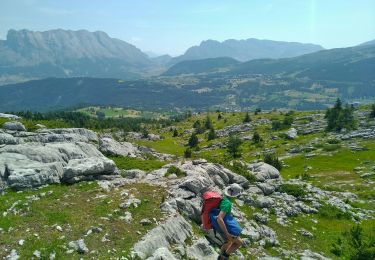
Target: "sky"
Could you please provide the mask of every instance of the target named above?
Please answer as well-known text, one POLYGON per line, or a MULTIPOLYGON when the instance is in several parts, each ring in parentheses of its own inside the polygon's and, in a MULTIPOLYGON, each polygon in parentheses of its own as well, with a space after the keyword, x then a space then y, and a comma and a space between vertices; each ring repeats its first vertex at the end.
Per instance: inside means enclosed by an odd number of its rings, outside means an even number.
POLYGON ((26 29, 40 31, 60 28, 73 30, 86 29, 90 31, 104 31, 112 37, 126 41, 138 47, 143 51, 151 51, 157 54, 169 54, 174 56, 182 54, 190 47, 208 39, 218 40, 254 38, 319 44, 326 48, 334 48, 351 46, 375 39, 375 0, 131 0, 0 0, 0 39, 5 39, 8 29, 26 29))

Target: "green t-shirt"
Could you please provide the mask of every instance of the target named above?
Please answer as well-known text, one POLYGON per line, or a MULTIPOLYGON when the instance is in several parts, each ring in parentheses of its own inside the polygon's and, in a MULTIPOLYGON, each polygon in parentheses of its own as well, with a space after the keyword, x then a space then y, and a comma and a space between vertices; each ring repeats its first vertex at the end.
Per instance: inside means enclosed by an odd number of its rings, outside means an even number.
POLYGON ((231 214, 232 202, 227 198, 223 198, 220 203, 219 207, 221 211, 225 212, 227 214, 231 214))

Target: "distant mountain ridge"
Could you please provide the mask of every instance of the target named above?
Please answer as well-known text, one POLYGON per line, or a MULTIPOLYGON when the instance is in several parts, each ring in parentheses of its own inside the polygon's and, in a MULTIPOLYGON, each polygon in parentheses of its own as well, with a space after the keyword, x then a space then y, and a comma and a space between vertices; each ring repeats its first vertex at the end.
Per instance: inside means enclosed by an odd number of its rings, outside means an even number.
POLYGON ((0 41, 0 75, 4 77, 8 75, 19 75, 26 78, 39 78, 55 76, 59 77, 82 76, 113 77, 136 78, 141 74, 143 70, 149 67, 153 64, 146 54, 127 42, 109 37, 106 33, 100 31, 92 32, 85 30, 74 31, 58 29, 41 32, 37 32, 26 30, 9 30, 6 40, 0 41))
POLYGON ((375 45, 360 46, 345 48, 340 48, 321 51, 292 58, 278 59, 264 59, 248 61, 240 64, 231 70, 229 74, 264 74, 273 75, 278 74, 283 76, 306 77, 316 80, 353 81, 362 82, 375 80, 375 45))
POLYGON ((171 67, 166 72, 161 75, 166 76, 174 76, 184 74, 192 74, 204 72, 205 73, 219 71, 220 69, 225 70, 229 70, 233 66, 239 64, 240 62, 232 58, 224 57, 220 57, 218 58, 212 58, 197 60, 192 60, 182 61, 171 67))
POLYGON ((234 64, 227 64, 218 62, 221 58, 184 61, 178 63, 168 69, 163 75, 168 76, 177 76, 183 74, 201 74, 203 73, 208 74, 219 70, 213 71, 212 68, 220 68, 222 72, 232 75, 251 74, 277 75, 302 78, 307 77, 314 80, 354 81, 361 82, 375 80, 375 44, 367 44, 354 47, 324 50, 291 58, 273 59, 260 59, 234 64), (211 64, 217 60, 217 64, 211 64))
POLYGON ((231 39, 221 42, 214 40, 202 41, 200 45, 191 47, 182 55, 174 58, 171 63, 175 64, 184 60, 191 60, 222 57, 230 57, 240 61, 246 61, 254 59, 267 58, 282 58, 293 57, 325 49, 322 46, 308 43, 289 42, 266 40, 262 40, 251 38, 244 40, 237 40, 231 39))

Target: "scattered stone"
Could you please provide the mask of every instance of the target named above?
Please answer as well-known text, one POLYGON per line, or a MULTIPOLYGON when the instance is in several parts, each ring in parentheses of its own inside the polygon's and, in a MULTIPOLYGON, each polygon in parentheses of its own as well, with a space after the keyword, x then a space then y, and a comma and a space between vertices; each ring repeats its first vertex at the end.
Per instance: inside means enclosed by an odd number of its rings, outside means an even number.
POLYGON ((152 221, 150 219, 146 218, 144 220, 143 218, 140 222, 140 224, 144 226, 149 225, 153 224, 152 223, 152 221))
POLYGON ((124 178, 133 179, 140 179, 146 176, 146 172, 138 169, 134 169, 130 170, 127 170, 123 171, 122 175, 124 178))
POLYGON ((177 260, 177 258, 167 249, 169 248, 161 247, 163 248, 158 248, 152 255, 152 256, 147 258, 147 260, 177 260))
POLYGON ((24 243, 26 241, 23 239, 22 239, 18 241, 18 243, 21 247, 24 243))
POLYGON ((89 250, 86 245, 83 239, 79 239, 81 240, 73 241, 69 242, 68 246, 76 251, 81 254, 84 254, 89 252, 89 250))
POLYGON ((129 212, 125 212, 125 216, 120 216, 119 219, 124 221, 129 224, 130 223, 132 222, 133 218, 132 219, 132 214, 129 212))
POLYGON ((132 206, 135 208, 137 208, 141 203, 141 201, 139 199, 135 198, 131 198, 129 199, 125 202, 120 204, 119 207, 119 208, 126 209, 132 206))
POLYGON ((290 128, 285 134, 286 134, 287 138, 292 139, 294 139, 298 137, 297 132, 298 131, 294 128, 290 128))
POLYGON ((18 120, 22 118, 16 115, 3 113, 0 113, 0 118, 4 118, 9 119, 18 120))
POLYGON ((268 164, 263 162, 259 162, 259 163, 248 164, 247 167, 251 172, 253 172, 258 182, 263 182, 270 179, 280 179, 280 172, 274 167, 268 164))
POLYGON ((299 254, 300 256, 300 260, 328 260, 330 259, 322 255, 311 251, 311 250, 308 249, 299 254))
POLYGON ((21 123, 16 121, 12 121, 10 122, 5 122, 3 125, 3 129, 7 130, 16 131, 26 131, 26 130, 25 126, 21 123))
POLYGON ((16 260, 20 258, 20 257, 15 249, 12 249, 10 254, 5 257, 6 260, 16 260))
POLYGON ((235 134, 249 131, 250 130, 253 128, 251 123, 242 123, 244 124, 240 124, 227 126, 222 129, 216 131, 217 136, 219 137, 223 137, 228 136, 232 134, 235 134))
POLYGON ((367 178, 372 176, 375 175, 375 172, 368 172, 361 174, 360 177, 363 178, 367 178))
POLYGON ((52 260, 56 259, 56 254, 57 253, 53 252, 51 253, 50 254, 49 259, 52 260))
POLYGON ((260 213, 255 213, 253 216, 256 221, 261 223, 263 224, 267 224, 269 220, 267 216, 260 213))
POLYGON ((208 259, 216 260, 218 257, 218 255, 211 245, 210 245, 208 240, 204 237, 203 237, 193 242, 192 246, 188 247, 187 250, 187 258, 190 259, 205 259, 210 260, 208 259))
POLYGON ((298 232, 303 236, 311 238, 315 236, 310 232, 304 229, 299 229, 298 232))
POLYGON ((102 237, 101 242, 105 243, 103 242, 109 242, 110 241, 109 236, 109 234, 107 233, 102 237))
POLYGON ((56 228, 57 231, 62 232, 63 231, 62 227, 57 225, 56 228))
POLYGON ((192 227, 183 217, 179 215, 180 216, 171 217, 164 223, 159 225, 150 231, 139 241, 134 245, 133 250, 131 254, 133 258, 139 257, 140 259, 144 259, 148 256, 153 254, 158 248, 169 248, 171 244, 178 245, 183 245, 185 240, 192 235, 192 227))
POLYGON ((35 250, 33 253, 33 257, 34 256, 38 259, 42 258, 41 257, 41 252, 39 250, 35 250))

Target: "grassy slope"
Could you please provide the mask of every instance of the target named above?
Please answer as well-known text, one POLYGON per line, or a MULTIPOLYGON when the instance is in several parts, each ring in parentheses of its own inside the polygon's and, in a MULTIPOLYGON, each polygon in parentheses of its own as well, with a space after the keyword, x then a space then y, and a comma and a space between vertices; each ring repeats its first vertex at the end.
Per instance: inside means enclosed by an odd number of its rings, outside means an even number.
MULTIPOLYGON (((362 199, 374 198, 374 184, 370 184, 353 172, 353 168, 359 166, 369 167, 374 164, 375 152, 375 144, 373 140, 368 141, 354 140, 359 144, 368 148, 368 150, 355 153, 345 148, 345 142, 331 151, 322 151, 320 155, 308 159, 301 155, 285 158, 284 162, 289 166, 282 170, 281 174, 286 179, 298 177, 304 170, 305 166, 313 167, 308 172, 311 177, 308 181, 318 186, 333 190, 354 192, 362 199), (364 163, 370 161, 370 166, 364 163)), ((348 230, 354 223, 347 219, 338 219, 317 214, 292 218, 293 225, 284 227, 276 223, 272 216, 269 224, 277 233, 282 247, 299 250, 309 248, 334 258, 330 251, 331 245, 343 232, 348 230), (301 236, 296 230, 303 227, 313 233, 315 237, 311 239, 301 236), (317 224, 313 223, 312 219, 318 220, 317 224)), ((257 146, 248 141, 244 142, 241 146, 243 160, 250 161, 257 158, 266 148, 273 148, 278 156, 284 156, 287 148, 298 145, 307 145, 314 139, 318 140, 317 149, 325 148, 324 133, 313 134, 299 137, 295 140, 285 140, 281 138, 272 141, 271 136, 278 135, 286 130, 276 132, 272 131, 269 125, 259 125, 256 129, 261 135, 264 141, 262 146, 257 146)), ((175 125, 179 133, 179 137, 172 137, 173 132, 166 129, 150 129, 150 132, 161 135, 163 139, 159 141, 137 141, 137 143, 151 147, 158 151, 182 156, 188 139, 191 135, 183 131, 192 128, 194 121, 198 119, 202 122, 206 119, 206 114, 201 114, 180 122, 175 125)), ((198 135, 200 142, 198 151, 193 151, 193 158, 205 158, 210 161, 219 162, 224 164, 231 160, 224 149, 218 147, 208 151, 204 148, 217 144, 225 143, 228 138, 220 138, 210 141, 206 141, 206 133, 198 135)), ((139 168, 147 171, 160 167, 163 163, 152 160, 141 161, 141 160, 118 157, 113 158, 119 167, 124 169, 139 168)), ((220 129, 229 125, 241 123, 244 117, 244 113, 222 113, 223 119, 217 120, 217 113, 210 113, 215 129, 220 129)), ((45 213, 43 217, 37 216, 44 221, 37 226, 42 227, 46 222, 49 226, 55 223, 64 223, 65 218, 70 222, 74 212, 61 210, 61 214, 45 213)), ((278 112, 262 113, 256 116, 251 115, 253 122, 262 119, 280 119, 284 117, 278 112)), ((368 200, 364 202, 355 200, 350 202, 353 206, 371 209, 375 209, 375 203, 368 200)), ((52 187, 64 193, 76 194, 80 186, 75 185, 67 187, 52 187)), ((112 203, 94 206, 100 212, 109 212, 119 203, 112 203)), ((99 242, 103 234, 87 238, 87 243, 89 248, 99 242), (90 242, 90 238, 96 241, 90 242)), ((0 223, 0 227, 6 228, 16 222, 12 219, 3 218, 0 223)), ((375 226, 374 220, 362 222, 364 228, 367 233, 375 226)), ((10 244, 16 248, 17 235, 12 235, 7 238, 10 244)), ((136 236, 125 244, 120 243, 125 250, 140 237, 136 236)), ((246 207, 245 212, 250 219, 257 210, 246 207)), ((0 197, 2 203, 8 198, 7 207, 12 204, 12 199, 7 194, 5 199, 0 197)), ((83 236, 84 229, 88 229, 89 225, 84 228, 71 229, 83 236)), ((70 234, 66 241, 80 238, 77 234, 70 234)), ((308 115, 310 112, 297 112, 296 116, 308 115)), ((29 253, 38 246, 28 249, 26 245, 25 254, 29 253)), ((150 209, 158 209, 156 202, 150 205, 150 209)), ((21 229, 27 222, 19 218, 21 229)), ((104 256, 122 255, 118 252, 112 254, 108 253, 104 256)), ((271 248, 267 250, 271 254, 275 254, 275 250, 271 248)), ((253 131, 249 131, 243 135, 252 135, 253 131)), ((48 243, 58 243, 55 238, 48 243)), ((144 192, 148 192, 150 188, 144 187, 144 192)), ((90 208, 85 209, 91 216, 90 208)), ((15 193, 11 196, 24 196, 15 193)), ((92 226, 97 224, 88 221, 92 226)), ((78 203, 88 203, 82 200, 78 203)), ((140 227, 133 227, 142 231, 140 227)), ((89 194, 82 193, 85 197, 89 194)), ((47 244, 47 248, 53 248, 47 244)), ((61 249, 61 253, 66 251, 61 249)))
MULTIPOLYGON (((264 141, 262 146, 257 146, 246 140, 241 146, 243 160, 250 161, 257 158, 266 148, 273 148, 278 156, 284 156, 288 148, 299 145, 307 145, 314 139, 318 140, 317 148, 323 149, 320 155, 307 159, 303 154, 290 157, 282 160, 289 166, 280 171, 284 179, 296 178, 304 171, 305 165, 313 168, 307 172, 312 176, 308 181, 315 185, 332 190, 353 192, 358 195, 360 200, 349 201, 353 206, 375 210, 374 198, 375 194, 375 184, 370 184, 364 179, 360 178, 358 174, 354 173, 353 168, 359 166, 366 166, 366 162, 371 161, 370 165, 375 165, 375 143, 372 139, 368 141, 354 140, 360 145, 369 149, 365 151, 353 152, 346 148, 344 142, 332 149, 325 143, 326 133, 319 133, 301 136, 294 140, 285 140, 281 138, 277 140, 272 140, 271 135, 280 135, 284 130, 274 132, 269 125, 259 125, 256 129, 261 135, 264 141)), ((282 247, 290 249, 301 250, 308 248, 332 257, 336 257, 330 251, 332 245, 342 233, 349 230, 355 223, 345 218, 335 218, 314 214, 295 217, 291 219, 293 224, 286 227, 280 225, 272 217, 269 224, 277 233, 282 247), (305 228, 314 234, 314 238, 306 238, 296 231, 301 228, 305 228), (318 221, 317 225, 313 223, 313 219, 318 221)), ((171 153, 180 156, 191 134, 183 134, 184 130, 191 129, 194 122, 198 119, 203 123, 207 114, 201 114, 179 123, 176 126, 180 134, 177 138, 172 136, 172 132, 163 132, 162 135, 165 139, 156 142, 148 141, 142 141, 142 145, 146 145, 152 147, 158 151, 171 153)), ((210 145, 226 142, 228 138, 220 138, 207 142, 206 133, 198 135, 200 141, 198 150, 193 152, 193 158, 205 158, 210 161, 226 163, 231 159, 223 148, 217 148, 210 150, 201 149, 210 145)), ((241 123, 244 117, 244 113, 223 113, 223 119, 217 121, 217 113, 210 113, 215 129, 220 129, 229 125, 241 123)), ((279 112, 268 113, 262 113, 256 116, 251 115, 253 122, 262 119, 283 119, 279 112)), ((375 226, 375 220, 368 220, 361 223, 366 233, 370 232, 375 226)), ((250 219, 257 209, 243 209, 250 219)), ((303 116, 312 112, 297 112, 295 116, 303 116)), ((271 248, 267 253, 276 254, 275 250, 271 248)), ((242 135, 252 135, 252 130, 242 135)))
POLYGON ((6 210, 16 201, 22 201, 17 207, 21 212, 17 215, 9 214, 5 217, 0 217, 0 227, 6 231, 1 234, 0 247, 0 258, 7 255, 5 248, 16 249, 23 259, 30 259, 35 250, 41 250, 42 256, 48 259, 50 253, 55 252, 58 258, 80 259, 79 255, 75 253, 67 256, 64 246, 70 241, 84 238, 86 245, 91 250, 96 250, 96 254, 91 255, 95 258, 106 259, 113 257, 126 256, 132 245, 144 234, 155 225, 143 226, 138 222, 142 219, 146 218, 159 220, 162 216, 159 206, 166 193, 162 188, 141 184, 127 185, 109 193, 102 192, 95 183, 83 183, 70 186, 60 185, 51 186, 34 191, 26 191, 19 193, 9 191, 4 195, 0 197, 0 212, 6 210), (128 224, 118 218, 127 210, 117 208, 122 200, 120 193, 126 189, 143 203, 137 208, 127 209, 133 214, 133 224, 128 224), (47 195, 38 200, 31 203, 27 206, 23 205, 27 196, 37 195, 48 191, 53 191, 52 195, 47 195), (100 233, 94 233, 86 237, 84 236, 91 226, 101 226, 104 230, 100 233), (107 233, 110 241, 102 243, 101 238, 107 233), (55 224, 59 225, 63 228, 63 232, 56 231, 55 224), (17 245, 20 238, 26 241, 23 246, 17 245), (108 220, 102 219, 102 217, 108 218, 108 220), (38 233, 38 237, 33 235, 38 233), (106 196, 101 198, 102 194, 106 196))

